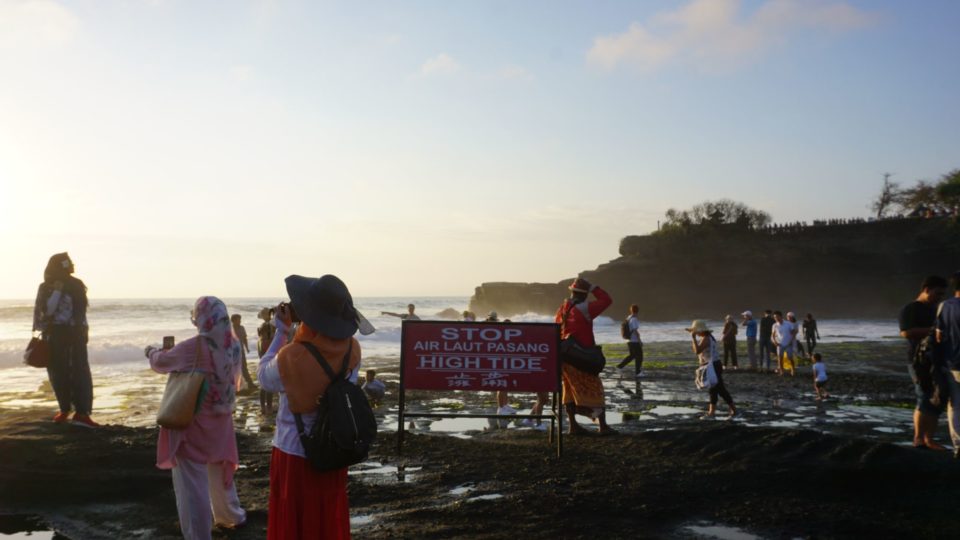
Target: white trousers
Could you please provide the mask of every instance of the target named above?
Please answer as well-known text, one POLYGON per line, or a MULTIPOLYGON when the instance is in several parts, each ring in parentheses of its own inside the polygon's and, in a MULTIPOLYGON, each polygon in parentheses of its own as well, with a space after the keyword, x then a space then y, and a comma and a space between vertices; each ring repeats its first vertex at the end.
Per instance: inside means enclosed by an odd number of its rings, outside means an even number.
POLYGON ((949 395, 948 410, 948 423, 952 443, 955 449, 960 448, 960 371, 945 370, 946 376, 948 380, 949 395))
POLYGON ((224 488, 222 464, 208 464, 198 463, 178 457, 177 466, 172 469, 172 474, 180 525, 183 536, 186 540, 210 540, 213 523, 230 527, 237 527, 245 522, 246 514, 241 506, 237 495, 235 483, 231 482, 230 487, 224 488))

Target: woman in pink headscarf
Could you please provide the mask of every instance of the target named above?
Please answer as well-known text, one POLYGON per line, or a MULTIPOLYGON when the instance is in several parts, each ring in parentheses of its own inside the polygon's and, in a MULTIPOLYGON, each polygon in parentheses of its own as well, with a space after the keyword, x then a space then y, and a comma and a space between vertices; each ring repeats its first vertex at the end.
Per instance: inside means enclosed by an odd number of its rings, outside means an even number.
POLYGON ((162 469, 172 469, 172 473, 181 530, 185 539, 210 539, 213 524, 234 528, 246 522, 246 514, 240 504, 232 476, 238 465, 238 453, 233 422, 236 392, 239 387, 242 361, 241 344, 233 333, 226 306, 216 297, 206 296, 198 299, 191 313, 191 322, 198 328, 198 335, 182 342, 169 350, 147 347, 146 354, 154 371, 161 373, 192 371, 195 366, 206 375, 201 406, 190 425, 184 430, 161 428, 158 441, 157 466, 162 469))

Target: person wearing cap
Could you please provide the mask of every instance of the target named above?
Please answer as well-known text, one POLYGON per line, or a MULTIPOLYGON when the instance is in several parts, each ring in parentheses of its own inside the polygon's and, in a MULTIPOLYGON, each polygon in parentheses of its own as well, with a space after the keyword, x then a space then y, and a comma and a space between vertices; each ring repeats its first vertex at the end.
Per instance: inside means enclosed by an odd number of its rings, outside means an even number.
POLYGON ((774 317, 775 323, 772 329, 772 340, 776 347, 778 363, 777 373, 783 376, 787 365, 789 365, 791 376, 795 375, 794 357, 795 343, 797 332, 796 325, 789 320, 789 312, 786 320, 780 311, 774 311, 774 317))
POLYGON ((730 393, 726 388, 722 377, 723 365, 719 358, 716 346, 716 340, 706 322, 702 320, 694 320, 691 326, 685 330, 691 333, 693 352, 697 355, 700 366, 711 365, 716 375, 716 382, 709 389, 709 395, 710 399, 707 412, 704 417, 714 417, 718 400, 721 396, 729 407, 729 417, 736 415, 736 409, 730 393))
MULTIPOLYGON (((581 347, 591 347, 596 345, 593 329, 593 320, 612 304, 613 300, 604 290, 582 278, 578 278, 569 286, 570 297, 564 301, 556 313, 555 322, 561 325, 561 340, 572 336, 581 347), (593 301, 586 301, 591 293, 595 297, 593 301)), ((606 423, 605 412, 605 401, 602 383, 598 375, 590 374, 564 363, 562 367, 562 399, 570 424, 568 433, 572 435, 585 434, 586 430, 576 422, 575 415, 586 416, 599 423, 599 434, 604 435, 617 433, 606 423)))
POLYGON ((747 344, 747 351, 751 370, 757 369, 757 358, 756 349, 758 333, 758 326, 757 321, 753 318, 752 311, 748 310, 741 313, 742 319, 741 326, 745 326, 745 332, 747 344))
POLYGON ((421 319, 415 313, 415 305, 411 303, 407 307, 408 313, 404 314, 384 311, 381 312, 381 315, 396 317, 405 320, 419 321, 421 319))
POLYGON ((736 347, 736 337, 738 330, 737 324, 733 321, 733 317, 729 314, 725 316, 725 322, 722 332, 723 354, 723 363, 726 368, 728 364, 728 360, 732 358, 732 366, 734 370, 738 369, 738 363, 736 347))
POLYGON ((268 540, 282 540, 296 538, 349 538, 350 532, 346 468, 318 472, 307 462, 293 414, 301 414, 305 432, 309 432, 316 418, 317 399, 325 392, 331 380, 303 343, 312 344, 337 373, 347 361, 347 378, 355 384, 361 364, 360 343, 352 336, 359 330, 366 335, 374 330, 355 308, 347 286, 337 276, 325 275, 317 279, 291 275, 284 280, 291 303, 278 305, 275 322, 278 329, 268 350, 260 360, 257 377, 265 390, 280 393, 270 470, 270 489, 267 534, 268 540), (287 330, 294 320, 301 321, 291 343, 287 343, 287 330))

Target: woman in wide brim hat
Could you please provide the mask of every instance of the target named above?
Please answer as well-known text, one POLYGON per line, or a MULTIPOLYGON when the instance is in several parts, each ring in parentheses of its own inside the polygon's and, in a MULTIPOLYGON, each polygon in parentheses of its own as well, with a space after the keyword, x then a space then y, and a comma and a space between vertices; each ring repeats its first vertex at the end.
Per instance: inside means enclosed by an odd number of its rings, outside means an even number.
POLYGON ((353 337, 358 330, 365 335, 375 330, 356 309, 346 284, 332 274, 313 279, 292 274, 284 280, 291 304, 280 304, 275 312, 277 331, 269 348, 259 362, 258 379, 265 390, 281 393, 280 397, 270 470, 270 492, 267 534, 268 540, 280 540, 292 538, 349 538, 350 531, 346 468, 318 472, 307 462, 293 414, 300 414, 307 433, 315 422, 317 401, 330 384, 330 379, 303 343, 312 344, 337 373, 347 361, 348 379, 355 383, 361 367, 360 343, 353 337), (288 329, 295 320, 300 322, 291 344, 286 344, 288 329))
POLYGON ((725 386, 722 375, 723 365, 717 354, 716 340, 705 320, 694 320, 686 330, 691 333, 693 352, 698 356, 699 366, 711 365, 716 377, 715 383, 709 387, 709 393, 710 399, 707 412, 705 417, 714 417, 716 406, 719 398, 722 397, 729 407, 729 416, 731 417, 737 412, 733 400, 725 386))

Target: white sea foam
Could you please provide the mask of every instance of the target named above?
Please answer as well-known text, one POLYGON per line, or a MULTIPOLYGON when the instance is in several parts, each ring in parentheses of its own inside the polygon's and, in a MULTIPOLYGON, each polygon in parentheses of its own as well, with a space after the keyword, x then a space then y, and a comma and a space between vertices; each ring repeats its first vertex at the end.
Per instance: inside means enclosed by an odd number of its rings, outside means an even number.
MULTIPOLYGON (((113 366, 123 370, 141 369, 146 365, 142 350, 146 345, 159 343, 165 335, 173 335, 179 341, 195 335, 196 331, 190 324, 189 313, 193 301, 184 299, 138 300, 101 300, 93 299, 89 311, 90 331, 89 356, 92 365, 113 366)), ((425 298, 358 298, 355 303, 377 328, 377 332, 369 336, 358 336, 365 357, 400 358, 401 322, 399 318, 381 315, 382 311, 405 312, 407 303, 416 303, 418 315, 425 319, 437 318, 438 313, 449 308, 461 313, 467 307, 469 299, 465 297, 425 298)), ((31 333, 33 301, 16 301, 0 301, 0 369, 22 367, 22 354, 31 333)), ((819 320, 818 324, 824 342, 899 339, 896 320, 819 320)), ((241 314, 251 349, 250 359, 256 357, 256 329, 260 322, 256 315, 262 307, 276 305, 279 299, 264 298, 226 299, 230 312, 241 314)), ((690 321, 641 323, 641 335, 645 342, 682 341, 690 338, 684 329, 690 321)), ((618 318, 603 315, 594 322, 595 333, 599 343, 621 343, 618 318)), ((531 313, 510 317, 512 322, 552 322, 554 317, 531 313)), ((715 329, 722 327, 721 320, 707 321, 715 329)))

